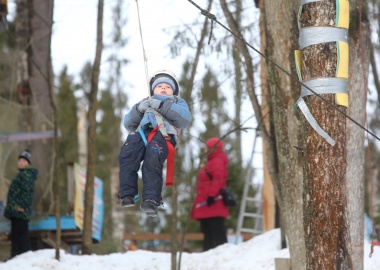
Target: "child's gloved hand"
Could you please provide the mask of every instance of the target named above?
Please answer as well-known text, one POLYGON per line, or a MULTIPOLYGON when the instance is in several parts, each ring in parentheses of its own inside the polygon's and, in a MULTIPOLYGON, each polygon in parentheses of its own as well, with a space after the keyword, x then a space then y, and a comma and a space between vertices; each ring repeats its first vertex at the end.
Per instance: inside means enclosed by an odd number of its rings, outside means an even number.
POLYGON ((157 99, 151 99, 150 102, 150 106, 151 108, 156 110, 160 108, 161 104, 161 101, 157 99))
POLYGON ((149 106, 150 101, 148 99, 144 99, 146 100, 141 101, 137 108, 139 112, 144 113, 145 113, 145 112, 149 106))

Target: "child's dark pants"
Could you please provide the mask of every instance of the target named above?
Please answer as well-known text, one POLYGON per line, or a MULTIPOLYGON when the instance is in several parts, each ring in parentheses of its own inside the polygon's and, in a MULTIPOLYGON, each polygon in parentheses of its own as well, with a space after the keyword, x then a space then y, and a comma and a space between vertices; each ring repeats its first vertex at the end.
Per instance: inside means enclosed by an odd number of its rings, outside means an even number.
MULTIPOLYGON (((135 196, 138 192, 138 172, 142 161, 144 161, 142 167, 143 188, 142 195, 143 202, 148 199, 153 200, 158 203, 161 203, 161 197, 163 182, 163 166, 168 154, 168 150, 166 142, 161 133, 158 130, 157 132, 146 147, 139 132, 133 132, 129 134, 120 151, 119 158, 119 172, 120 190, 119 195, 121 199, 127 196, 135 196)), ((148 130, 144 132, 147 139, 151 130, 148 130)), ((171 138, 171 143, 175 146, 174 137, 171 138)))
POLYGON ((28 251, 31 250, 31 245, 29 236, 28 231, 28 221, 26 220, 21 219, 17 218, 11 218, 11 258, 28 251))

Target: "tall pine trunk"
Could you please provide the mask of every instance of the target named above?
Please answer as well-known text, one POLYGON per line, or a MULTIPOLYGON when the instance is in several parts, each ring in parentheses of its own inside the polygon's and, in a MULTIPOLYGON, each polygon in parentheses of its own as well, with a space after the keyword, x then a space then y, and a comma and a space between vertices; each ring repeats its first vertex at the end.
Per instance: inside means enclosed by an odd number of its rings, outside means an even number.
POLYGON ((89 94, 88 126, 87 140, 88 145, 87 166, 85 196, 84 221, 83 228, 83 254, 92 254, 92 222, 94 195, 94 181, 95 173, 96 151, 96 121, 97 99, 99 77, 102 51, 103 47, 102 41, 103 37, 103 18, 104 0, 98 0, 98 7, 97 32, 96 52, 94 62, 92 67, 91 82, 91 90, 89 94))
MULTIPOLYGON (((304 188, 303 192, 304 212, 304 224, 306 251, 306 269, 353 269, 350 254, 350 237, 348 227, 346 184, 347 155, 346 146, 346 117, 317 96, 313 95, 303 98, 317 122, 336 142, 335 146, 330 145, 327 141, 316 132, 308 122, 304 119, 304 145, 303 149, 304 161, 304 188)), ((336 42, 327 42, 308 46, 302 49, 302 76, 304 82, 317 78, 336 77, 338 52, 336 42)), ((324 0, 319 2, 304 4, 301 16, 301 27, 331 26, 335 28, 336 16, 336 0, 324 0)), ((340 110, 346 113, 346 107, 337 105, 335 101, 335 94, 327 94, 322 96, 331 104, 335 105, 340 110)))

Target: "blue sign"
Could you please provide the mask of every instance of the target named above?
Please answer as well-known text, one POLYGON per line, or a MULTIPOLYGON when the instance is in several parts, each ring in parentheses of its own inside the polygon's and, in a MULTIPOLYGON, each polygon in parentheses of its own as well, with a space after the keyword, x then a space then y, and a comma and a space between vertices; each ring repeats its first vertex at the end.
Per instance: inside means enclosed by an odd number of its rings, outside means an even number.
POLYGON ((103 222, 104 212, 103 191, 103 183, 99 178, 95 177, 94 180, 94 203, 93 216, 92 237, 96 240, 100 242, 102 233, 103 222))

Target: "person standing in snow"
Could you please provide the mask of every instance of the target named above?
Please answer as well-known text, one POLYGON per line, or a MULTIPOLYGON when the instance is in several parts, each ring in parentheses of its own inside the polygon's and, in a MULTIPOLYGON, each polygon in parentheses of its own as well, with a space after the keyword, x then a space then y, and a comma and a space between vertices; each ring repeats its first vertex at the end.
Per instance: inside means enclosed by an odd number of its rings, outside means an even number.
POLYGON ((225 188, 228 176, 228 158, 223 149, 224 142, 218 138, 210 138, 206 143, 205 153, 208 153, 206 164, 201 168, 199 173, 194 204, 192 211, 192 219, 200 221, 201 232, 204 234, 203 247, 203 251, 206 251, 227 242, 227 236, 224 222, 229 214, 229 210, 227 206, 225 206, 222 199, 216 199, 220 194, 220 189, 225 188))
POLYGON ((31 167, 32 156, 28 150, 24 150, 18 157, 18 166, 19 172, 12 181, 7 196, 7 203, 5 209, 4 216, 11 221, 11 258, 28 251, 31 250, 31 245, 28 230, 29 221, 31 216, 34 197, 34 184, 37 178, 38 173, 37 169, 31 167))
POLYGON ((143 184, 141 210, 151 217, 157 216, 157 207, 162 204, 163 170, 164 163, 170 154, 174 155, 174 148, 177 142, 177 137, 180 130, 188 127, 191 119, 191 114, 188 106, 185 100, 178 97, 179 87, 176 77, 171 71, 165 70, 161 70, 153 74, 149 82, 151 98, 146 98, 134 105, 129 113, 124 116, 124 126, 130 133, 120 150, 119 159, 119 189, 119 195, 122 207, 133 207, 139 198, 138 191, 138 172, 140 168, 140 163, 144 161, 142 167, 142 176, 143 184))

